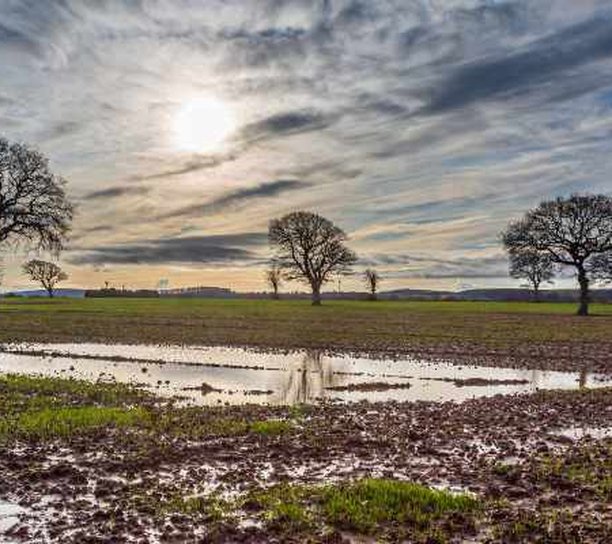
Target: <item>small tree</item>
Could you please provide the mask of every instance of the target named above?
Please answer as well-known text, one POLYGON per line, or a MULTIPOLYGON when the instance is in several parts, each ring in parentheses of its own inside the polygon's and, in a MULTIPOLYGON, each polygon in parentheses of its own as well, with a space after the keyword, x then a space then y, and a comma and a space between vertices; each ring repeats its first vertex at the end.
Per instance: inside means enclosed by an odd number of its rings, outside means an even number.
POLYGON ((509 255, 510 259, 510 276, 517 279, 525 279, 532 292, 533 300, 539 302, 539 293, 541 284, 545 282, 551 283, 554 276, 554 266, 550 257, 547 253, 526 250, 524 251, 511 251, 509 255))
POLYGON ((269 227, 269 240, 271 245, 275 247, 277 252, 276 261, 287 279, 296 279, 306 282, 312 290, 312 305, 321 305, 321 286, 335 274, 344 274, 350 271, 350 267, 356 262, 357 258, 355 253, 347 248, 345 244, 347 237, 345 233, 330 221, 317 214, 303 211, 299 211, 288 214, 281 218, 272 220, 269 227))
POLYGON ((567 198, 560 198, 550 201, 544 201, 536 208, 527 212, 523 219, 511 223, 502 235, 504 245, 509 252, 521 252, 530 251, 547 254, 554 264, 575 268, 580 289, 580 303, 577 315, 588 315, 589 295, 590 282, 600 280, 601 270, 606 267, 600 263, 609 262, 612 251, 612 198, 605 195, 581 195, 575 194, 567 198))
POLYGON ((272 296, 275 300, 279 299, 279 289, 281 285, 282 281, 282 270, 276 262, 273 262, 270 268, 266 272, 266 280, 268 284, 272 290, 272 296))
POLYGON ((370 294, 370 300, 377 300, 377 290, 381 280, 381 277, 376 270, 368 268, 364 273, 364 281, 367 288, 370 294))
POLYGON ((31 260, 23 265, 23 271, 34 281, 40 282, 43 287, 47 291, 50 298, 53 298, 55 285, 60 282, 65 280, 69 277, 59 266, 54 263, 40 260, 31 260))
POLYGON ((22 144, 11 143, 0 137, 0 244, 25 242, 33 245, 39 249, 57 251, 61 249, 68 233, 73 214, 73 207, 67 199, 64 189, 65 181, 51 172, 46 158, 37 151, 33 150, 22 144))

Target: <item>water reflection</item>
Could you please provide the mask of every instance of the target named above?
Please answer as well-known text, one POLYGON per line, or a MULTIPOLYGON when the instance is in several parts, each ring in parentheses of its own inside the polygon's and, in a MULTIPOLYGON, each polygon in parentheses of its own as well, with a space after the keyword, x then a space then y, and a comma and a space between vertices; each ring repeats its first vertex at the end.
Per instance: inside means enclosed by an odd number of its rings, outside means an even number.
POLYGON ((539 389, 570 389, 612 386, 610 377, 589 373, 586 365, 578 372, 567 372, 454 365, 449 362, 429 362, 411 358, 392 360, 336 355, 324 355, 318 351, 282 353, 265 353, 234 348, 210 347, 83 344, 31 344, 0 347, 0 374, 9 372, 69 377, 95 381, 100 380, 142 384, 161 396, 182 398, 184 403, 210 404, 229 403, 233 404, 256 403, 291 404, 312 402, 320 398, 332 398, 347 401, 461 401, 480 396, 533 392, 539 389), (402 384, 401 388, 358 389, 357 385, 374 384, 402 384), (350 390, 328 390, 333 387, 352 385, 350 390), (476 379, 481 383, 464 383, 476 379))
POLYGON ((327 359, 319 351, 309 350, 304 355, 299 361, 290 366, 288 374, 281 388, 279 399, 283 404, 287 404, 306 403, 325 396, 325 391, 327 387, 334 385, 334 379, 338 377, 334 373, 334 369, 327 359))

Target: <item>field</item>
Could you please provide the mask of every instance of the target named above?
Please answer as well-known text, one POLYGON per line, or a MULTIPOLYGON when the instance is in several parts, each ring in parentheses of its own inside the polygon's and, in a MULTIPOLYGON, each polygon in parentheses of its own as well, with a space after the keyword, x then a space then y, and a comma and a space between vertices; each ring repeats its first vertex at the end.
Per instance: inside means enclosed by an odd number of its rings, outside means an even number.
POLYGON ((592 305, 592 317, 585 319, 575 316, 575 304, 556 303, 444 302, 381 302, 333 301, 316 308, 304 301, 177 299, 58 299, 51 301, 44 299, 20 300, 8 299, 0 302, 0 342, 38 341, 59 342, 75 342, 152 343, 226 345, 287 349, 299 348, 376 353, 389 356, 408 354, 429 358, 469 359, 484 364, 575 370, 577 366, 589 365, 592 370, 607 370, 608 353, 612 353, 612 305, 592 305))
MULTIPOLYGON (((94 542, 323 543, 570 542, 603 543, 612 541, 612 389, 608 387, 549 390, 471 398, 463 401, 367 402, 278 405, 195 406, 156 396, 155 389, 106 381, 0 373, 0 541, 75 544, 94 542)), ((588 369, 612 376, 612 306, 594 305, 592 318, 576 318, 574 304, 423 302, 328 302, 316 309, 304 301, 260 301, 165 299, 13 300, 0 301, 0 343, 39 342, 72 342, 139 343, 166 344, 247 346, 275 352, 300 348, 331 353, 346 351, 388 357, 401 373, 402 360, 392 360, 404 354, 451 361, 453 369, 471 361, 490 366, 582 371, 588 369)), ((129 361, 118 355, 110 364, 134 365, 138 373, 146 369, 144 359, 129 361)), ((19 356, 1 345, 0 357, 19 356)), ((39 354, 41 365, 56 356, 39 354)), ((85 366, 97 362, 93 356, 80 362, 85 366)), ((416 388, 415 375, 404 386, 416 388)))

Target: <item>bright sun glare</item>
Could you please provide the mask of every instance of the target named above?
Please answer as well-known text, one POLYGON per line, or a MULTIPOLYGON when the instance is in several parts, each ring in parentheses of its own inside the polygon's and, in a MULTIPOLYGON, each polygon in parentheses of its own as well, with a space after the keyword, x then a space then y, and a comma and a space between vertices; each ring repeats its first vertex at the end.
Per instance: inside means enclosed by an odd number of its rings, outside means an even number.
POLYGON ((208 97, 189 101, 180 108, 175 118, 174 126, 175 145, 179 150, 192 152, 212 152, 218 150, 235 128, 235 121, 231 110, 225 103, 217 99, 208 97))

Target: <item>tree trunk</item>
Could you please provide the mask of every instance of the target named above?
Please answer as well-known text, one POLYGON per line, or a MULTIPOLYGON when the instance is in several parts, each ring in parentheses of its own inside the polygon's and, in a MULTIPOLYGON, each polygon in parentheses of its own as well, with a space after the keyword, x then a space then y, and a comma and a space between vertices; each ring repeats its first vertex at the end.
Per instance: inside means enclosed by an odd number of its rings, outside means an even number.
POLYGON ((321 302, 320 285, 312 285, 312 305, 315 306, 320 306, 321 302))
POLYGON ((47 290, 49 298, 53 298, 54 296, 53 288, 49 288, 45 289, 47 290))
POLYGON ((578 268, 578 280, 580 287, 580 302, 578 311, 576 315, 583 316, 588 316, 589 294, 589 281, 584 268, 581 264, 578 268))
POLYGON ((537 303, 538 302, 540 302, 539 285, 534 283, 533 288, 533 301, 537 303))

